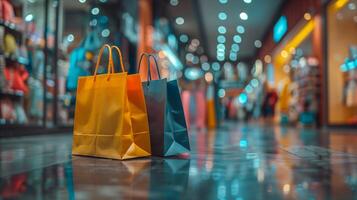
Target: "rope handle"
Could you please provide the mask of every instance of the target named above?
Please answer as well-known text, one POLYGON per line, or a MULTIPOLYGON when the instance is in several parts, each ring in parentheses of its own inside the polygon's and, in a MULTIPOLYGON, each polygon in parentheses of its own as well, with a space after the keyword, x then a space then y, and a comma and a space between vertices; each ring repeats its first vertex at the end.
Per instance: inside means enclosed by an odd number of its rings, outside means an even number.
MULTIPOLYGON (((110 47, 112 51, 114 48, 119 56, 120 62, 120 64, 122 72, 125 72, 125 68, 124 67, 122 53, 119 47, 114 45, 110 47)), ((114 68, 114 63, 112 58, 111 61, 111 67, 112 73, 115 73, 114 68)))
POLYGON ((105 49, 108 49, 109 54, 108 61, 108 70, 107 68, 108 74, 107 72, 108 76, 110 73, 110 69, 112 66, 113 61, 112 60, 112 53, 111 48, 108 44, 104 44, 101 48, 98 55, 97 62, 95 67, 94 76, 94 80, 96 80, 97 72, 99 67, 99 63, 100 65, 102 55, 105 49))
POLYGON ((147 71, 148 77, 148 81, 151 81, 152 80, 150 66, 150 58, 152 58, 154 60, 156 68, 156 71, 159 79, 160 81, 161 77, 160 74, 157 60, 154 55, 146 53, 142 53, 140 57, 140 59, 138 65, 138 71, 140 72, 141 63, 144 56, 146 56, 148 65, 148 73, 147 71))

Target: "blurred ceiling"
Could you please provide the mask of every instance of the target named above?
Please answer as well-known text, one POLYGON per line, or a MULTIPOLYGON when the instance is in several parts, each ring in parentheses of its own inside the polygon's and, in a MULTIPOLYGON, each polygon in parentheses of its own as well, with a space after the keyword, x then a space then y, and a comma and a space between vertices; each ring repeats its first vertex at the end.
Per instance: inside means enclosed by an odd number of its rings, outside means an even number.
MULTIPOLYGON (((171 21, 178 36, 181 34, 186 34, 189 36, 190 40, 196 38, 200 40, 200 44, 204 47, 206 55, 212 60, 217 60, 217 36, 222 34, 225 38, 225 60, 229 60, 230 51, 233 43, 237 43, 239 47, 239 51, 236 53, 237 57, 237 60, 249 59, 255 56, 257 49, 256 45, 260 47, 259 41, 261 41, 270 27, 275 16, 282 4, 284 0, 169 0, 170 3, 167 4, 167 14, 171 21), (184 24, 179 25, 174 21, 178 17, 184 17, 184 24), (248 20, 242 20, 240 16, 241 12, 245 12, 248 16, 248 20), (223 25, 226 30, 226 33, 218 33, 218 27, 223 25), (226 21, 219 19, 219 13, 222 12, 226 14, 226 21), (237 27, 239 25, 244 27, 244 33, 237 33, 237 27), (234 42, 233 37, 238 34, 241 39, 240 43, 238 35, 235 40, 239 42, 234 42), (170 4, 171 2, 178 3, 176 6, 170 4)), ((224 14, 222 14, 222 19, 225 18, 224 14)))

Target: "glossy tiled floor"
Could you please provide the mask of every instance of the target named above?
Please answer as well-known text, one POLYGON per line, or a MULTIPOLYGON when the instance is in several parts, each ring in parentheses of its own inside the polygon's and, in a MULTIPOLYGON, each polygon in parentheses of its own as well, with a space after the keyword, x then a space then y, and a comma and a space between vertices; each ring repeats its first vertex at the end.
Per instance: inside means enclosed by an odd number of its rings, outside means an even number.
POLYGON ((71 134, 64 135, 29 137, 10 139, 1 139, 0 144, 1 167, 0 176, 0 199, 144 199, 323 199, 357 199, 357 132, 349 131, 317 131, 313 129, 298 129, 266 126, 257 124, 239 125, 225 124, 223 128, 216 131, 198 131, 191 133, 191 142, 192 152, 190 156, 164 158, 149 158, 121 161, 71 156, 71 134))

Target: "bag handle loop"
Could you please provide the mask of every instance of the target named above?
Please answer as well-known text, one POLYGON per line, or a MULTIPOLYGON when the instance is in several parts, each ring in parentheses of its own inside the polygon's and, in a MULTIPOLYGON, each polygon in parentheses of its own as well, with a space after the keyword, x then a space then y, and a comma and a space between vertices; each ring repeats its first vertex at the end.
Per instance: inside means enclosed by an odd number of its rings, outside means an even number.
POLYGON ((101 59, 103 53, 105 49, 108 49, 109 54, 108 61, 108 67, 107 71, 108 71, 107 73, 109 76, 110 72, 110 67, 111 67, 113 62, 112 59, 112 54, 111 47, 107 44, 106 44, 102 46, 99 52, 97 61, 94 73, 94 80, 96 80, 97 73, 98 69, 101 59))
POLYGON ((141 63, 144 56, 148 57, 147 58, 148 68, 148 82, 152 80, 150 66, 150 58, 153 58, 154 62, 155 62, 156 70, 158 77, 159 81, 161 79, 160 72, 159 74, 159 69, 157 60, 154 55, 146 53, 142 53, 140 57, 140 59, 138 65, 138 71, 140 72, 141 63))
MULTIPOLYGON (((125 68, 124 67, 122 53, 119 47, 114 45, 110 47, 112 49, 110 50, 115 49, 118 55, 119 55, 120 63, 121 68, 122 72, 125 72, 125 68)), ((111 67, 112 73, 115 73, 113 59, 111 59, 111 67)))

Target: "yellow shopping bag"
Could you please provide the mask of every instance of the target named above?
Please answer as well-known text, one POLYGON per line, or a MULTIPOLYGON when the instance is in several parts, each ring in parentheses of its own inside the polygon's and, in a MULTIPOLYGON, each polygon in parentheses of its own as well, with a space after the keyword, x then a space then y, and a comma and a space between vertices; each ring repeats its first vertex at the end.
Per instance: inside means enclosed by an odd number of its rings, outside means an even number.
POLYGON ((140 74, 129 75, 125 72, 120 49, 115 46, 104 45, 100 50, 94 74, 94 76, 80 77, 78 83, 74 125, 74 132, 73 139, 72 154, 77 155, 83 155, 117 159, 126 159, 151 155, 148 123, 144 97, 141 85, 140 74), (109 52, 108 73, 106 74, 97 75, 97 72, 103 52, 107 48, 109 52), (114 68, 112 56, 112 49, 117 50, 120 58, 122 73, 114 73, 114 68))

